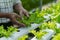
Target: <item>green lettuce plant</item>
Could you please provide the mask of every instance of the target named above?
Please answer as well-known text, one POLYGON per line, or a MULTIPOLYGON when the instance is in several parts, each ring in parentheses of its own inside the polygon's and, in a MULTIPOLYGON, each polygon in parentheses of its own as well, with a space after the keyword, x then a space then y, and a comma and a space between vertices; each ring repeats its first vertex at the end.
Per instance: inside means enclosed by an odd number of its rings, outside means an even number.
POLYGON ((54 36, 52 40, 60 40, 60 33, 58 33, 58 34, 54 36))
POLYGON ((37 32, 34 30, 29 31, 32 33, 33 33, 38 40, 41 40, 42 36, 43 36, 48 33, 44 31, 42 30, 41 30, 37 32))
POLYGON ((0 37, 9 37, 15 32, 17 32, 17 28, 15 28, 12 26, 8 27, 7 31, 6 28, 5 30, 3 26, 0 26, 0 37))
POLYGON ((23 20, 19 20, 19 22, 23 23, 27 26, 31 25, 33 23, 39 24, 39 23, 43 22, 45 18, 43 17, 45 14, 40 13, 39 9, 35 9, 37 10, 33 13, 31 11, 29 18, 28 18, 24 16, 23 17, 24 19, 23 20))
POLYGON ((43 30, 44 29, 50 29, 54 30, 58 27, 57 26, 55 22, 51 22, 49 21, 50 22, 45 22, 41 25, 38 27, 43 30))
POLYGON ((26 40, 27 37, 28 39, 28 35, 24 35, 24 36, 18 38, 18 40, 26 40))

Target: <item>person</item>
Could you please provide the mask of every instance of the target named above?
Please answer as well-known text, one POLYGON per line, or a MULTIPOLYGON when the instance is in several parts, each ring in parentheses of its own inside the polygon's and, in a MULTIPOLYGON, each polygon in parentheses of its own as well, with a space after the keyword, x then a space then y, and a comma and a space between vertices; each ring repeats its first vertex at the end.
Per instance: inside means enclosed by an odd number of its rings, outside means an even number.
POLYGON ((26 26, 22 23, 19 23, 16 19, 16 18, 20 18, 22 21, 22 15, 24 15, 28 17, 29 17, 28 11, 25 9, 24 9, 20 0, 0 0, 0 26, 3 25, 5 29, 6 28, 9 26, 14 25, 19 25, 16 27, 22 27, 26 26), (15 9, 17 13, 18 12, 20 14, 15 13, 14 11, 15 9))

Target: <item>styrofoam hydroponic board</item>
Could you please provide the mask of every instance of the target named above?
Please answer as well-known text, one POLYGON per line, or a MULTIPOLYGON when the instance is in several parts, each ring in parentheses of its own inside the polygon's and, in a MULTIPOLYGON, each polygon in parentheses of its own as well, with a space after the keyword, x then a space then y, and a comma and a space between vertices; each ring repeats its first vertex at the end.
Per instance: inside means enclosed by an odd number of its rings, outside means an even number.
POLYGON ((47 34, 43 36, 41 40, 50 40, 51 38, 55 33, 54 31, 50 29, 47 29, 43 31, 49 32, 47 34))
POLYGON ((31 24, 31 27, 22 28, 18 29, 20 30, 20 32, 16 32, 14 33, 9 37, 8 38, 4 37, 0 38, 0 40, 17 40, 17 38, 29 33, 30 30, 37 28, 40 24, 31 24))
POLYGON ((17 38, 29 33, 30 30, 37 28, 40 24, 31 24, 31 27, 22 28, 18 29, 20 30, 20 32, 16 32, 14 33, 9 37, 8 38, 4 37, 0 38, 0 40, 17 40, 17 38))
MULTIPOLYGON (((45 29, 47 30, 42 30, 48 32, 48 33, 43 36, 40 40, 50 40, 51 38, 55 33, 54 31, 50 29, 45 29)), ((39 40, 35 37, 30 40, 39 40)))
POLYGON ((18 29, 21 31, 19 32, 15 32, 14 35, 13 33, 11 37, 15 40, 17 40, 17 38, 29 33, 30 30, 36 29, 39 25, 40 24, 31 24, 31 27, 23 28, 18 29))

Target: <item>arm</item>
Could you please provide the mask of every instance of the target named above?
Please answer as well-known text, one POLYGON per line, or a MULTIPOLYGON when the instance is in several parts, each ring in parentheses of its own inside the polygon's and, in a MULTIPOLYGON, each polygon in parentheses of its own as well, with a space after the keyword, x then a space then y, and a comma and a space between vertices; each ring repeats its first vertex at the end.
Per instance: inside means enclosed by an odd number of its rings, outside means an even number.
POLYGON ((10 14, 8 13, 0 13, 0 18, 9 18, 10 14))
POLYGON ((10 18, 14 17, 21 18, 20 16, 15 13, 0 13, 0 18, 10 18))

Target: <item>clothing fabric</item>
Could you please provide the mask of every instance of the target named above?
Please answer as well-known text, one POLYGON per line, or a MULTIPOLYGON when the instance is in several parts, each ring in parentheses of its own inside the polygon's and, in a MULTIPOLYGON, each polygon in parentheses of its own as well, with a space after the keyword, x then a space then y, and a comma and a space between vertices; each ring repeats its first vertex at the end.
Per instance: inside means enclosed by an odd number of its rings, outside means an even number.
MULTIPOLYGON (((13 5, 18 4, 16 3, 21 3, 21 1, 19 0, 0 0, 0 12, 3 13, 12 13, 13 11, 13 5)), ((0 18, 0 23, 6 23, 10 21, 9 19, 5 18, 0 18)))

